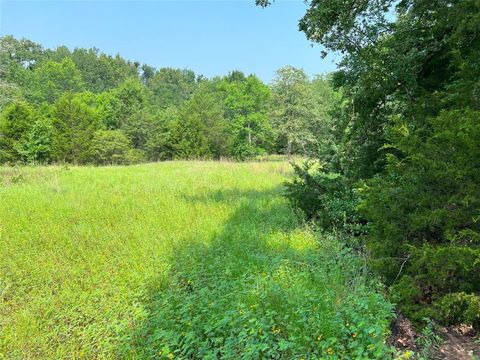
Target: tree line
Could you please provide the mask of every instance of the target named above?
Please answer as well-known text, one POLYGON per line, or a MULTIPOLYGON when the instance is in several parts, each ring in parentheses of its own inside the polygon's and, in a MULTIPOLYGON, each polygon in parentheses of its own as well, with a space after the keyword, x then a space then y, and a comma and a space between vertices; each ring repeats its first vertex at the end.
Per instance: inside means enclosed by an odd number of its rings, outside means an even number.
POLYGON ((279 69, 272 83, 267 85, 254 75, 246 75, 240 71, 232 71, 226 75, 209 79, 188 69, 156 68, 116 56, 107 55, 94 48, 88 49, 77 48, 72 51, 64 46, 53 49, 46 49, 30 40, 4 36, 0 41, 0 164, 29 163, 120 164, 177 159, 233 158, 243 160, 270 153, 297 154, 313 153, 321 145, 319 140, 332 121, 330 110, 339 96, 326 76, 317 76, 311 79, 300 69, 289 66, 279 69))

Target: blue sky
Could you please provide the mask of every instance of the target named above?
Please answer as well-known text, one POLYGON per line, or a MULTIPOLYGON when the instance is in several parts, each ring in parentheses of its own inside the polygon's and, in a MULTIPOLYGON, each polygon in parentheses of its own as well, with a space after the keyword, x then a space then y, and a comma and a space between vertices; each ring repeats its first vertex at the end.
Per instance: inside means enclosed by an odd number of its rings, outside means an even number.
POLYGON ((157 67, 173 67, 188 68, 207 76, 222 75, 236 68, 247 73, 255 73, 265 81, 270 81, 276 69, 287 64, 303 68, 310 75, 335 70, 334 62, 339 59, 333 56, 321 60, 320 53, 321 47, 317 45, 313 47, 298 29, 298 21, 305 12, 306 6, 302 0, 278 1, 265 10, 254 5, 254 0, 179 1, 25 1, 0 0, 0 34, 28 38, 50 48, 66 44, 69 48, 80 47, 96 47, 109 55, 118 53, 124 57, 157 67))

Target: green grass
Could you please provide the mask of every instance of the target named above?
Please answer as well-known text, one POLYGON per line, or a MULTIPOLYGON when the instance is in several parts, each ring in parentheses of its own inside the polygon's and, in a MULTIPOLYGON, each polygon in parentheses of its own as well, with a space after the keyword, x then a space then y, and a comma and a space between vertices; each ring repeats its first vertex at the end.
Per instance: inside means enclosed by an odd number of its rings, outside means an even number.
POLYGON ((346 251, 333 236, 318 237, 305 227, 282 196, 282 184, 291 172, 287 163, 277 161, 257 163, 202 162, 171 162, 125 167, 82 167, 0 168, 0 357, 11 359, 114 358, 140 359, 149 358, 243 358, 248 359, 265 358, 304 359, 323 358, 383 358, 387 350, 383 342, 392 307, 375 291, 362 260, 346 251))

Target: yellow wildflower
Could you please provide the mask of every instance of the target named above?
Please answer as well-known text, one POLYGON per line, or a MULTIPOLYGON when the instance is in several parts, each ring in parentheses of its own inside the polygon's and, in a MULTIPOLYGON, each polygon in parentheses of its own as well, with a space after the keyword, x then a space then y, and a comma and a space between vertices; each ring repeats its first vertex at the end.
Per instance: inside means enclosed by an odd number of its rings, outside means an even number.
POLYGON ((317 337, 317 341, 321 341, 322 337, 322 335, 320 335, 317 337))
POLYGON ((358 335, 354 332, 352 335, 353 338, 356 338, 357 336, 358 335))
POLYGON ((169 358, 167 359, 174 359, 174 357, 173 353, 169 353, 167 357, 169 358))
POLYGON ((413 352, 409 351, 407 351, 403 353, 402 356, 403 359, 408 359, 412 356, 413 352))
POLYGON ((327 354, 329 355, 333 355, 334 352, 332 348, 330 346, 327 350, 327 354))

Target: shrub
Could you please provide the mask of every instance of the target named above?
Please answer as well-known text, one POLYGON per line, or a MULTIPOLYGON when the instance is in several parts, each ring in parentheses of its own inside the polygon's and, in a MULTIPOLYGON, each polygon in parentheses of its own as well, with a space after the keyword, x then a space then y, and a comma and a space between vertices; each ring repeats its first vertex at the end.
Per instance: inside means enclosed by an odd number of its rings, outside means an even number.
POLYGON ((444 323, 449 324, 464 323, 472 326, 477 329, 480 329, 480 297, 473 294, 468 294, 464 292, 458 293, 451 293, 444 296, 435 303, 436 313, 436 317, 444 322, 444 323))
POLYGON ((115 165, 113 164, 123 165, 135 163, 141 161, 141 154, 136 150, 131 148, 130 141, 126 135, 120 130, 103 130, 95 133, 95 135, 92 141, 91 158, 90 156, 91 162, 97 165, 115 165))
POLYGON ((357 191, 342 174, 325 172, 322 168, 317 166, 312 162, 306 162, 303 164, 294 164, 295 177, 292 181, 286 184, 287 191, 287 195, 292 202, 303 211, 308 218, 313 219, 324 229, 330 230, 334 229, 341 230, 354 235, 362 234, 366 229, 366 224, 358 215, 357 208, 360 199, 357 191))

